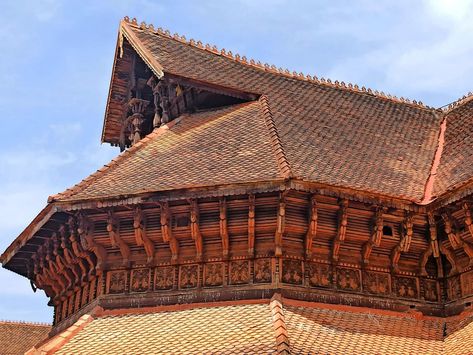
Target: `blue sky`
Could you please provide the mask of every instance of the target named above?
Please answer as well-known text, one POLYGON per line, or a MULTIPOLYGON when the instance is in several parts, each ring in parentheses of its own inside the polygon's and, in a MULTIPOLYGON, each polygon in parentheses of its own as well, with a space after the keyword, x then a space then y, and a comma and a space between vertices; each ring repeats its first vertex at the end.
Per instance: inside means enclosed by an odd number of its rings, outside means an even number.
MULTIPOLYGON (((243 0, 221 1, 216 0, 186 1, 119 0, 113 1, 3 0, 0 4, 0 112, 3 142, 0 154, 0 248, 2 252, 45 205, 48 195, 59 192, 87 176, 115 156, 118 150, 99 143, 119 20, 125 15, 198 39, 283 68, 358 84, 389 93, 422 101, 431 106, 442 106, 473 90, 473 20, 473 0, 390 1, 370 0, 346 1, 243 0)), ((43 292, 33 293, 27 280, 0 268, 0 319, 51 322, 52 311, 43 292)))

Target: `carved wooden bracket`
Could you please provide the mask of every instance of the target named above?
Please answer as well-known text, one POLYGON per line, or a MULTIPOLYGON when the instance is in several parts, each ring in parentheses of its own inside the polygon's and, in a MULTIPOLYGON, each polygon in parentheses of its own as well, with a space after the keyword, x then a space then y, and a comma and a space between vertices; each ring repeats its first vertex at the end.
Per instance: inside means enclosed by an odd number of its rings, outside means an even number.
POLYGON ((391 268, 394 273, 399 273, 399 268, 398 263, 402 252, 408 252, 411 244, 413 232, 413 218, 411 213, 407 213, 401 227, 401 233, 400 231, 401 237, 399 243, 395 246, 391 252, 391 268))
POLYGON ((254 254, 255 236, 255 195, 253 194, 249 194, 248 199, 249 197, 249 202, 248 223, 248 254, 251 256, 255 255, 254 254))
POLYGON ((93 259, 92 253, 86 250, 84 250, 78 240, 76 228, 76 224, 75 219, 71 216, 68 220, 69 231, 70 233, 69 239, 71 243, 72 250, 76 257, 84 259, 87 263, 89 267, 86 267, 87 276, 89 279, 92 278, 95 268, 95 263, 93 259))
POLYGON ((443 217, 445 227, 445 231, 452 247, 455 250, 462 248, 467 255, 469 259, 469 264, 473 266, 473 246, 469 243, 463 240, 459 234, 454 230, 452 223, 452 216, 447 212, 442 214, 442 219, 443 217))
POLYGON ((95 241, 93 234, 94 228, 93 223, 82 213, 78 213, 78 228, 77 230, 80 237, 81 244, 84 249, 91 252, 95 254, 97 261, 96 268, 96 272, 99 276, 103 271, 104 265, 107 260, 107 252, 105 248, 101 245, 95 241))
POLYGON ((62 224, 59 229, 59 233, 61 241, 61 248, 63 249, 64 257, 67 263, 74 266, 75 273, 80 276, 81 285, 83 286, 86 282, 88 271, 85 262, 82 258, 77 257, 71 249, 70 241, 67 235, 66 225, 62 224))
POLYGON ((437 267, 438 277, 443 277, 444 274, 442 262, 440 257, 440 250, 439 243, 437 239, 437 230, 435 218, 432 212, 428 212, 427 215, 429 225, 430 237, 429 236, 430 242, 429 246, 426 250, 422 255, 419 261, 419 272, 421 276, 427 276, 426 264, 430 256, 433 255, 437 263, 437 267))
POLYGON ((66 277, 64 277, 55 263, 53 259, 52 251, 50 243, 50 238, 43 244, 44 258, 44 265, 47 269, 51 278, 57 282, 60 286, 61 292, 60 291, 61 296, 65 294, 68 287, 70 286, 66 277))
POLYGON ((332 260, 335 262, 337 262, 339 258, 339 252, 341 244, 345 240, 348 222, 348 206, 349 202, 347 199, 343 199, 340 204, 340 208, 338 218, 338 229, 337 234, 333 241, 332 260))
POLYGON ((80 277, 76 273, 74 269, 74 265, 69 264, 65 259, 59 249, 59 244, 60 246, 59 239, 57 233, 53 233, 51 238, 52 248, 53 254, 55 258, 55 262, 60 273, 64 275, 68 282, 68 288, 73 288, 73 286, 76 286, 76 291, 78 285, 80 281, 80 277))
POLYGON ((118 218, 112 214, 114 213, 110 209, 107 213, 107 232, 108 232, 111 244, 114 247, 118 247, 122 256, 123 260, 122 264, 125 266, 129 265, 130 256, 131 252, 130 253, 130 248, 122 239, 120 235, 120 223, 118 218))
POLYGON ((432 253, 435 258, 438 258, 440 255, 439 243, 437 237, 437 228, 435 218, 432 212, 428 212, 427 214, 429 226, 430 236, 430 242, 432 250, 432 253))
POLYGON ((229 237, 227 225, 227 210, 226 199, 222 197, 219 201, 219 223, 220 235, 222 243, 223 257, 227 258, 229 254, 229 237))
POLYGON ((163 241, 169 243, 170 248, 171 252, 171 259, 172 263, 176 263, 178 259, 179 248, 179 244, 176 238, 174 238, 172 234, 171 221, 171 213, 168 202, 160 202, 160 208, 161 212, 160 214, 161 234, 162 232, 163 241))
POLYGON ((383 216, 384 210, 381 206, 376 209, 372 233, 368 241, 363 245, 362 250, 362 258, 363 264, 368 265, 369 263, 369 258, 372 251, 373 247, 380 247, 383 234, 383 227, 384 223, 383 216))
POLYGON ((136 98, 132 98, 127 104, 129 110, 133 114, 126 119, 131 123, 132 129, 130 140, 133 144, 137 143, 143 136, 142 131, 142 127, 144 120, 144 114, 148 105, 149 105, 149 101, 144 100, 136 98))
POLYGON ((198 203, 197 199, 189 199, 190 207, 190 212, 191 234, 193 241, 194 239, 196 250, 196 260, 202 260, 203 248, 202 235, 201 235, 199 223, 199 212, 198 203))
POLYGON ((138 246, 143 246, 147 257, 147 263, 150 264, 154 261, 154 255, 155 251, 154 244, 151 239, 146 236, 145 227, 145 217, 142 210, 140 206, 137 206, 134 210, 133 220, 133 224, 135 239, 138 246))
POLYGON ((318 219, 317 204, 315 194, 312 194, 310 202, 310 217, 308 230, 306 234, 305 241, 305 254, 307 258, 310 258, 312 254, 312 248, 313 240, 316 236, 318 219))
POLYGON ((279 201, 277 219, 277 225, 275 235, 275 256, 282 256, 282 244, 283 238, 285 231, 286 203, 285 199, 286 193, 281 191, 279 201))

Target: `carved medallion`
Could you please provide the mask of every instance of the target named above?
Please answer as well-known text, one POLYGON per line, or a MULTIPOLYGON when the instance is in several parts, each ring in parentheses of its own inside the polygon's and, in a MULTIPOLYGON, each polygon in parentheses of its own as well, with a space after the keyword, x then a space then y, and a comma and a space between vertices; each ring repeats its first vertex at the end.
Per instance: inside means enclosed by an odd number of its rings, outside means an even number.
POLYGON ((174 276, 175 272, 174 267, 170 266, 166 266, 164 267, 157 267, 155 270, 155 290, 168 290, 173 288, 174 282, 174 276))
POLYGON ((456 300, 460 298, 461 296, 460 277, 457 275, 458 276, 454 276, 447 279, 447 295, 449 300, 456 300))
POLYGON ((74 312, 76 312, 80 309, 81 305, 81 290, 78 290, 75 294, 75 296, 74 301, 75 299, 74 306, 74 312))
POLYGON ((223 263, 210 263, 204 265, 204 285, 207 286, 219 286, 223 285, 223 275, 224 267, 223 263))
POLYGON ((310 286, 315 287, 330 287, 332 280, 332 274, 330 265, 325 264, 309 263, 308 268, 309 266, 309 282, 310 286))
POLYGON ((385 295, 390 293, 390 289, 389 274, 369 271, 368 271, 363 274, 363 290, 369 293, 376 294, 380 294, 385 295))
POLYGON ((438 294, 437 281, 433 280, 424 279, 422 283, 423 285, 423 298, 428 301, 435 302, 439 301, 438 300, 438 294))
POLYGON ((470 272, 463 273, 461 276, 461 285, 462 295, 465 296, 473 295, 473 271, 468 271, 470 272))
POLYGON ((88 298, 89 302, 90 302, 95 299, 96 283, 97 280, 95 279, 91 281, 89 287, 89 293, 88 298))
POLYGON ((127 278, 127 272, 123 270, 119 270, 121 271, 112 271, 108 272, 107 277, 107 293, 111 294, 115 294, 124 293, 126 290, 127 278))
POLYGON ((233 284, 244 284, 249 283, 250 279, 249 261, 245 260, 240 260, 242 261, 236 261, 230 262, 230 283, 233 284))
POLYGON ((197 287, 198 283, 198 265, 184 265, 180 267, 179 287, 182 288, 193 288, 197 287))
POLYGON ((398 297, 409 298, 418 298, 417 281, 415 278, 407 277, 394 277, 393 282, 394 290, 395 292, 398 297))
POLYGON ((86 283, 82 289, 82 293, 81 306, 82 307, 88 303, 89 287, 89 283, 86 283))
POLYGON ((254 282, 257 283, 269 283, 272 281, 271 260, 269 259, 256 259, 254 265, 254 282))
POLYGON ((359 270, 347 268, 337 268, 337 287, 341 289, 352 291, 361 291, 360 275, 359 270))
POLYGON ((146 269, 136 269, 132 270, 131 275, 131 280, 130 287, 132 292, 144 292, 150 289, 150 269, 144 268, 146 269))
POLYGON ((296 260, 284 259, 282 262, 282 281, 285 283, 300 285, 303 281, 302 265, 301 261, 296 260))

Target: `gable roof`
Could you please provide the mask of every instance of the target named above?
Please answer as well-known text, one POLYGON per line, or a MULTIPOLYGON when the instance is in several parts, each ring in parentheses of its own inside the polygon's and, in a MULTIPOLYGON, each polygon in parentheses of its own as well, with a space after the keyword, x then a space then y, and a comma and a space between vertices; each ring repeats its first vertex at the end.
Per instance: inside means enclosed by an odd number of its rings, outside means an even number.
POLYGON ((48 334, 51 329, 50 325, 39 323, 13 322, 14 321, 0 321, 0 353, 4 355, 15 355, 24 354, 29 349, 36 344, 47 337, 48 334))
POLYGON ((154 131, 103 168, 85 180, 64 192, 51 197, 50 201, 61 201, 82 200, 132 195, 147 192, 162 191, 180 188, 211 186, 262 181, 282 180, 287 177, 290 171, 273 126, 268 103, 264 97, 258 101, 187 115, 173 121, 168 125, 154 131))

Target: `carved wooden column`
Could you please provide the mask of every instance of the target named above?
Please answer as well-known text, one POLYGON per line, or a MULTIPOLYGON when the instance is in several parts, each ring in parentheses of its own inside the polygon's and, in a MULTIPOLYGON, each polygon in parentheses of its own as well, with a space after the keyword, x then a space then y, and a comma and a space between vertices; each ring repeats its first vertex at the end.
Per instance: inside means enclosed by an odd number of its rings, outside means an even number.
POLYGON ((170 106, 169 97, 169 84, 167 80, 163 78, 157 83, 156 88, 160 98, 160 106, 162 114, 161 119, 161 124, 167 124, 170 120, 170 114, 169 110, 170 106))
POLYGON ((317 207, 317 203, 315 195, 315 194, 311 196, 310 205, 310 218, 308 230, 306 234, 305 247, 305 254, 306 258, 310 258, 312 254, 312 248, 313 240, 316 236, 318 219, 317 207))
POLYGON ((131 132, 130 141, 134 144, 138 142, 144 135, 142 131, 142 127, 144 120, 144 114, 149 103, 150 102, 145 100, 133 98, 128 102, 128 107, 132 114, 126 119, 131 123, 133 131, 131 132))

